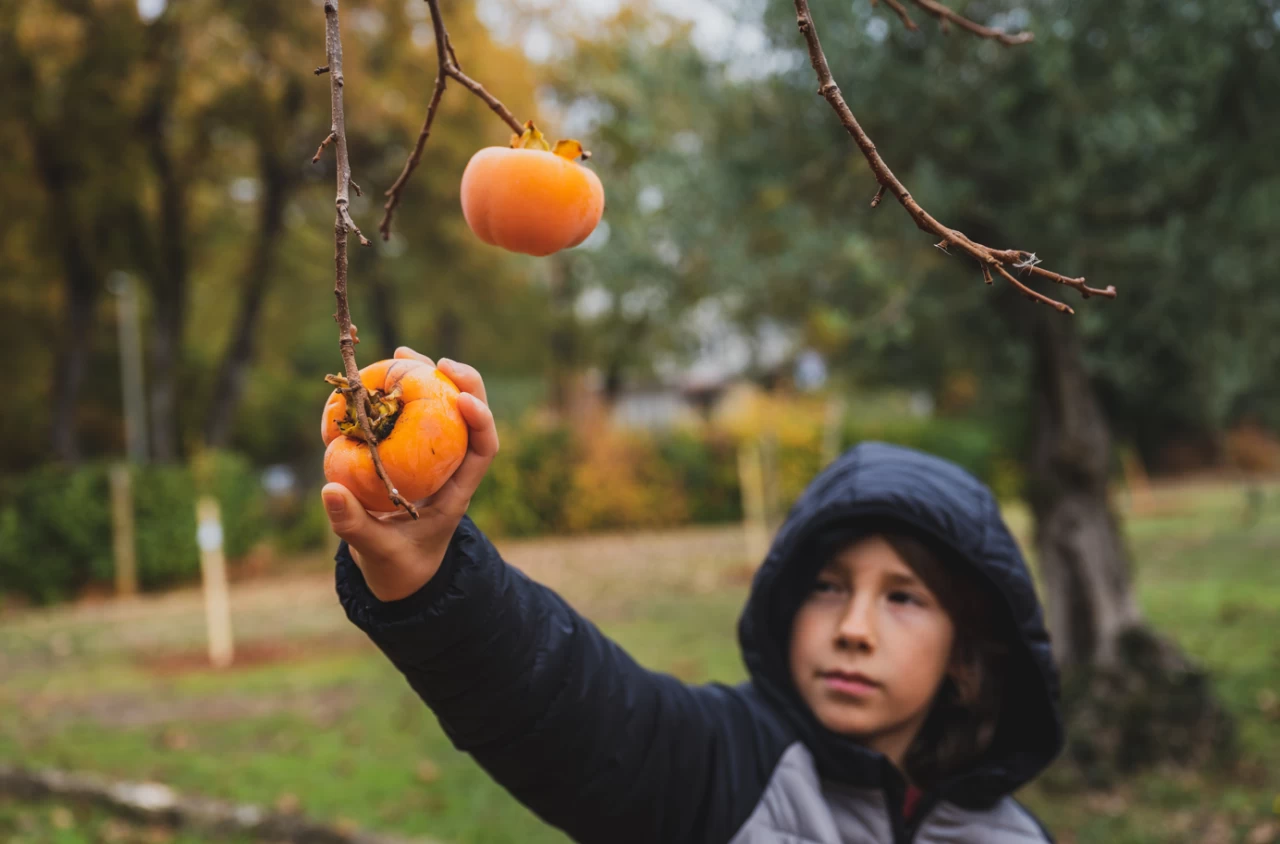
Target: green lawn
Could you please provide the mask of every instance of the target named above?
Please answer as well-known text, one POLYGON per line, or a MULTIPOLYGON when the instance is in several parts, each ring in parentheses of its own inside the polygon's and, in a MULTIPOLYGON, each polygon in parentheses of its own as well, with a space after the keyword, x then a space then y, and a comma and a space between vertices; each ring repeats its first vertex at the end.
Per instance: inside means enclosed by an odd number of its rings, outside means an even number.
MULTIPOLYGON (((351 821, 377 831, 457 842, 563 842, 485 777, 475 764, 455 751, 403 681, 343 620, 324 574, 235 591, 244 663, 224 673, 194 667, 182 659, 199 641, 199 603, 190 595, 142 603, 126 611, 78 609, 0 619, 0 762, 91 771, 122 778, 153 779, 202 795, 269 805, 295 804, 313 817, 351 821)), ((1170 495, 1165 512, 1129 522, 1143 605, 1153 621, 1212 669, 1222 696, 1238 719, 1245 759, 1233 775, 1156 771, 1106 793, 1046 793, 1033 786, 1022 796, 1064 842, 1280 842, 1280 577, 1280 492, 1273 489, 1261 519, 1244 527, 1240 492, 1224 489, 1170 495)), ((565 593, 642 662, 694 681, 742 679, 734 626, 747 584, 736 531, 706 530, 671 536, 504 544, 512 559, 565 593), (666 552, 691 547, 683 560, 666 552)), ((0 840, 34 842, 197 841, 122 823, 96 810, 0 801, 0 840)), ((1026 517, 1013 511, 1010 522, 1023 531, 1026 517)))

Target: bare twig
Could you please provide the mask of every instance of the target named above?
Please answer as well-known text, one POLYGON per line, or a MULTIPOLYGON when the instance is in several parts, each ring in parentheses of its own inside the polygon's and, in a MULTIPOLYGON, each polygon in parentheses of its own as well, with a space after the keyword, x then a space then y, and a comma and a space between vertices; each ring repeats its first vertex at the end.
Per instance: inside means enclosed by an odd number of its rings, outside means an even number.
POLYGON ((314 74, 318 76, 328 72, 330 68, 327 65, 323 66, 315 67, 314 74))
POLYGON ((361 380, 354 353, 355 333, 352 327, 347 292, 348 268, 347 243, 349 231, 355 231, 362 244, 369 245, 368 240, 359 231, 349 213, 349 188, 351 181, 343 102, 342 48, 338 15, 338 0, 324 0, 324 11, 326 18, 326 50, 330 72, 333 137, 336 143, 335 256, 335 295, 337 302, 335 317, 340 329, 340 349, 348 384, 347 401, 354 406, 361 431, 368 446, 376 472, 384 483, 393 504, 406 510, 415 520, 418 516, 416 508, 399 494, 389 478, 379 455, 367 410, 370 400, 361 380))
MULTIPOLYGON (((1114 298, 1117 292, 1110 286, 1103 290, 1087 287, 1083 278, 1069 278, 1035 266, 1040 261, 1031 253, 1019 250, 997 250, 972 241, 962 233, 943 225, 925 211, 893 173, 855 117, 834 80, 817 34, 807 0, 793 0, 797 15, 797 24, 806 41, 811 62, 819 82, 818 92, 826 99, 869 163, 881 190, 886 190, 895 196, 923 232, 942 238, 935 246, 948 255, 950 246, 955 246, 978 262, 984 269, 984 279, 989 278, 992 270, 998 272, 1031 299, 1050 304, 1062 312, 1073 313, 1068 306, 1030 290, 1005 270, 1005 265, 1028 269, 1033 274, 1073 288, 1086 297, 1093 295, 1114 298)), ((912 0, 927 9, 934 0, 912 0)))
POLYGON ((326 148, 335 140, 336 136, 335 132, 331 131, 329 135, 322 141, 312 159, 312 163, 317 163, 326 148))
MULTIPOLYGON (((906 9, 899 0, 885 0, 886 4, 890 6, 898 15, 907 29, 913 31, 919 28, 912 19, 906 9)), ((877 0, 870 0, 872 8, 877 5, 877 0)))
MULTIPOLYGON (((1035 39, 1032 32, 1024 32, 1011 34, 983 26, 959 14, 936 0, 911 0, 914 4, 939 20, 944 32, 948 32, 949 24, 953 24, 977 36, 994 40, 1007 46, 1013 46, 1028 43, 1035 39)), ((900 10, 899 13, 906 19, 904 10, 900 10)), ((908 28, 915 28, 908 20, 908 28)))
POLYGON ((1074 314, 1074 310, 1064 303, 1058 301, 1045 296, 1029 288, 1007 271, 1003 265, 995 264, 996 271, 1017 288, 1028 299, 1050 305, 1060 311, 1069 314, 1074 314))
POLYGON ((439 7, 439 0, 426 0, 431 14, 437 57, 437 73, 433 90, 420 133, 401 173, 385 194, 387 200, 384 206, 384 216, 378 228, 384 240, 389 238, 392 218, 404 187, 419 164, 449 78, 454 79, 486 103, 516 134, 520 134, 524 127, 508 109, 479 83, 464 73, 456 55, 439 7))
POLYGON ((880 185, 870 204, 872 208, 878 207, 882 200, 885 192, 885 185, 880 185))

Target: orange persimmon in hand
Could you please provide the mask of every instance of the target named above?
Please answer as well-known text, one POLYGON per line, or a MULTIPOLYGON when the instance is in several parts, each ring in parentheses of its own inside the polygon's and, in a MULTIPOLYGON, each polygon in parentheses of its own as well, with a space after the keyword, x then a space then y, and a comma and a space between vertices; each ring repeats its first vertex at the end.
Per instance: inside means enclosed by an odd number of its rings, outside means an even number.
MULTIPOLYGON (((468 427, 459 408, 460 389, 441 369, 420 359, 394 359, 377 361, 359 372, 372 404, 370 422, 381 459, 390 481, 404 499, 414 501, 433 495, 452 476, 468 451, 468 427)), ((322 437, 327 447, 324 462, 325 478, 347 487, 367 510, 388 511, 395 509, 384 483, 377 475, 372 456, 353 411, 343 393, 336 389, 327 400, 322 419, 322 437)), ((346 381, 335 377, 334 384, 346 381)))

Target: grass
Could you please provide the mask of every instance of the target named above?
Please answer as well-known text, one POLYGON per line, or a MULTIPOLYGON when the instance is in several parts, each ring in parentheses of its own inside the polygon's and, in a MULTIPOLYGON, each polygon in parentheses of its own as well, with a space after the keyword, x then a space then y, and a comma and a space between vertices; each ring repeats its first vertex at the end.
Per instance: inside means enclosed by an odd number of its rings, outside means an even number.
MULTIPOLYGON (((326 573, 242 585, 233 592, 241 657, 234 669, 219 673, 199 666, 200 606, 196 594, 180 594, 121 606, 69 608, 6 619, 0 626, 0 762, 85 770, 128 779, 155 779, 196 794, 268 805, 296 805, 310 815, 390 833, 473 844, 565 841, 503 792, 469 758, 457 753, 400 677, 343 619, 326 573)), ((1170 491, 1153 513, 1128 521, 1143 608, 1152 620, 1212 671, 1221 697, 1237 717, 1244 760, 1230 775, 1180 771, 1153 771, 1105 793, 1050 793, 1035 785, 1020 795, 1064 841, 1131 843, 1211 841, 1257 844, 1280 841, 1280 610, 1280 494, 1273 490, 1261 517, 1249 526, 1240 524, 1243 497, 1237 490, 1225 488, 1170 491)), ((646 665, 670 671, 689 681, 743 679, 734 628, 748 585, 736 530, 704 529, 666 535, 502 544, 509 558, 566 595, 646 665)), ((130 825, 96 810, 0 800, 0 840, 30 842, 196 842, 192 835, 130 825)), ((1025 532, 1025 514, 1013 511, 1010 524, 1025 532)))

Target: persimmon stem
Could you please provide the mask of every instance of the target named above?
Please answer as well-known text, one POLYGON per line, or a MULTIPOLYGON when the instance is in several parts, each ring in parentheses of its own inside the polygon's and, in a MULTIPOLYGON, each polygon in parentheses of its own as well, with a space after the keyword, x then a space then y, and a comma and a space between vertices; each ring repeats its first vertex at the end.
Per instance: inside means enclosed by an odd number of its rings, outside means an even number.
MULTIPOLYGON (((999 250, 972 241, 961 232, 945 226, 926 212, 894 174, 852 112, 834 79, 819 40, 807 0, 793 0, 797 15, 797 25, 806 42, 811 63, 819 82, 818 93, 826 99, 868 162, 879 185, 877 200, 886 190, 897 199, 922 231, 942 239, 934 245, 949 256, 951 246, 973 258, 983 268, 984 280, 990 279, 992 271, 999 274, 1028 298, 1051 306, 1064 313, 1074 313, 1067 305, 1031 290, 1005 268, 1009 267, 1074 288, 1085 298, 1092 296, 1115 298, 1116 290, 1112 285, 1102 289, 1087 287, 1084 278, 1071 278, 1037 267, 1041 260, 1033 253, 1020 250, 999 250)), ((998 38, 994 30, 987 30, 961 18, 934 0, 911 0, 944 22, 951 21, 978 35, 995 38, 1003 43, 1022 43, 1031 39, 1023 35, 998 38)))
POLYGON ((336 148, 335 249, 335 295, 337 302, 335 318, 340 330, 339 344, 347 383, 346 392, 349 407, 354 406, 359 428, 369 448, 376 472, 385 485, 393 504, 406 510, 414 520, 419 517, 416 508, 399 494, 389 478, 380 457, 367 409, 370 399, 361 379, 355 357, 356 334, 351 321, 347 292, 348 274, 348 232, 355 231, 362 243, 369 243, 356 227, 349 213, 349 188, 352 182, 345 125, 343 98, 342 48, 338 12, 338 0, 324 0, 324 11, 326 18, 326 47, 331 91, 332 139, 336 148))
POLYGON ((400 174, 385 194, 384 215, 378 227, 383 240, 389 240, 393 215, 402 191, 420 162, 448 80, 452 78, 488 105, 515 133, 520 134, 524 127, 505 105, 464 72, 454 50, 437 0, 425 0, 429 8, 433 26, 437 57, 437 72, 432 93, 418 138, 400 174))

